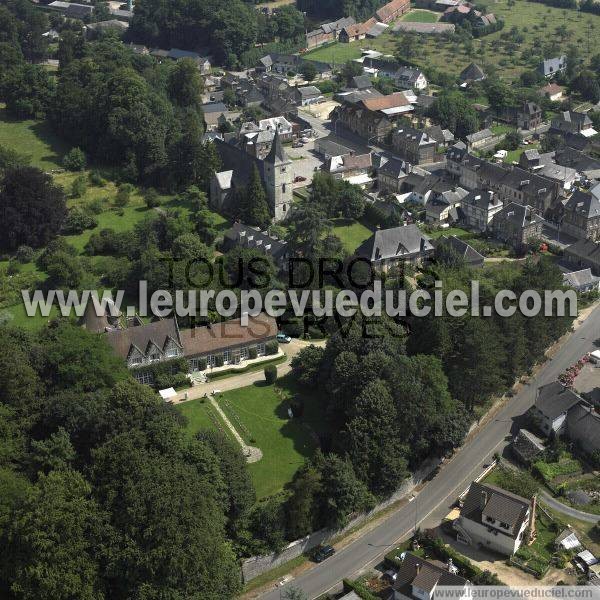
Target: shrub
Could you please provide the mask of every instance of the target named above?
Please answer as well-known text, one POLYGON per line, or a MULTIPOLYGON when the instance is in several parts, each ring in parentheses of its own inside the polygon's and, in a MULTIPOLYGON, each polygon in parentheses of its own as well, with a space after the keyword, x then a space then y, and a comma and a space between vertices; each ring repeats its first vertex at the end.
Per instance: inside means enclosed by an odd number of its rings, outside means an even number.
POLYGON ((207 360, 204 358, 200 358, 197 360, 198 368, 201 372, 202 371, 206 370, 207 366, 207 360))
POLYGON ((8 263, 6 272, 9 276, 14 275, 15 275, 20 272, 20 267, 19 263, 15 260, 10 260, 8 263))
POLYGON ((275 340, 270 340, 266 342, 265 347, 265 351, 266 355, 273 355, 278 353, 279 347, 278 342, 275 340))
POLYGON ((160 197, 157 191, 153 188, 150 188, 144 192, 144 199, 147 207, 150 209, 157 207, 160 203, 160 197))
POLYGON ((272 384, 276 381, 277 377, 277 369, 276 365, 268 364, 264 369, 265 380, 268 385, 272 384))
POLYGON ((185 373, 176 373, 174 374, 164 374, 156 376, 155 379, 154 384, 157 390, 172 387, 176 388, 179 387, 186 387, 190 384, 185 373))
POLYGON ((256 359, 257 357, 257 348, 253 346, 249 348, 248 353, 249 359, 256 359))
POLYGON ((62 233, 69 235, 77 235, 88 229, 92 229, 97 226, 97 220, 92 216, 88 214, 79 208, 72 208, 69 212, 63 226, 62 233))
POLYGON ((21 263, 27 263, 32 261, 34 257, 34 250, 29 246, 23 245, 18 247, 15 256, 16 260, 21 263))
POLYGON ((220 354, 215 356, 215 366, 218 367, 222 367, 224 364, 224 359, 222 354, 220 354))
POLYGON ((87 181, 84 175, 79 175, 73 182, 71 188, 71 194, 73 198, 78 198, 82 197, 85 193, 87 188, 87 181))
POLYGON ((131 187, 129 184, 124 184, 119 187, 114 202, 116 207, 123 208, 128 205, 129 201, 130 201, 131 187))
POLYGON ((91 171, 89 175, 89 180, 91 185, 99 187, 104 187, 106 184, 106 182, 102 177, 97 171, 91 171))
POLYGON ((64 167, 70 171, 81 171, 85 168, 86 164, 86 157, 84 152, 79 148, 73 148, 64 156, 63 163, 64 167))

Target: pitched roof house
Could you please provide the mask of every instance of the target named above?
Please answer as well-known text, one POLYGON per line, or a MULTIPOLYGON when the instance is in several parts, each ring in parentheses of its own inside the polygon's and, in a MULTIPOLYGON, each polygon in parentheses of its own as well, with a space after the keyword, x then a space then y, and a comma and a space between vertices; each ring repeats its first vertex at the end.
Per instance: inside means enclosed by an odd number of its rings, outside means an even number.
POLYGON ((579 239, 590 239, 594 241, 600 241, 600 184, 587 193, 577 189, 564 205, 564 210, 562 224, 562 230, 569 235, 579 239))
POLYGON ((456 598, 468 598, 470 582, 457 574, 457 568, 453 565, 451 560, 447 564, 418 557, 410 552, 405 552, 391 590, 384 600, 432 600, 436 595, 436 588, 441 587, 454 587, 453 594, 456 598))
POLYGON ((454 524, 459 541, 475 546, 480 546, 508 556, 513 555, 519 548, 523 542, 532 511, 530 500, 511 493, 493 485, 476 482, 472 482, 464 501, 459 517, 454 524))
POLYGON ((545 449, 543 440, 531 432, 521 428, 513 440, 511 446, 512 451, 522 463, 528 465, 536 459, 545 449))
POLYGON ((541 235, 543 220, 540 216, 536 214, 530 206, 511 202, 503 207, 500 211, 494 215, 491 223, 494 236, 498 239, 511 246, 518 252, 523 251, 530 240, 537 238, 541 235))
POLYGON ((230 229, 227 230, 224 235, 223 247, 224 251, 240 246, 241 247, 254 249, 272 258, 276 265, 280 267, 284 267, 288 254, 287 242, 269 234, 269 233, 253 226, 245 225, 239 222, 235 222, 230 229))
POLYGON ((581 239, 564 249, 564 257, 567 263, 576 268, 591 268, 593 275, 600 276, 600 243, 586 239, 581 239))
POLYGON ((392 145, 395 153, 402 159, 412 164, 422 164, 434 162, 436 146, 436 141, 429 136, 426 131, 413 128, 402 124, 399 129, 394 131, 392 137, 392 145))
POLYGON ((386 4, 376 11, 375 16, 379 22, 388 24, 395 20, 403 14, 410 10, 410 0, 393 0, 386 4))
POLYGON ((474 63, 471 63, 460 73, 459 78, 462 83, 467 83, 485 80, 486 76, 482 68, 478 65, 474 63))
POLYGON ((404 262, 420 264, 427 260, 434 253, 434 248, 428 236, 424 235, 415 224, 386 229, 378 230, 357 249, 357 255, 367 258, 377 270, 387 271, 389 267, 404 262))
POLYGON ((462 259, 467 266, 474 267, 482 267, 486 258, 465 241, 453 235, 451 236, 442 236, 437 245, 437 249, 441 245, 448 247, 462 259))

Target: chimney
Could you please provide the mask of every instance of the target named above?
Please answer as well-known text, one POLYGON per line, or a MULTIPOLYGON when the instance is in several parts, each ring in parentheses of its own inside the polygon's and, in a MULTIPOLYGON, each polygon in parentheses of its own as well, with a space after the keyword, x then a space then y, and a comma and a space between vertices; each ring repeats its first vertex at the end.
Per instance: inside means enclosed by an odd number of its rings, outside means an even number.
POLYGON ((488 494, 486 490, 482 490, 481 493, 481 510, 483 510, 487 504, 488 502, 488 494))
POLYGON ((420 573, 421 569, 421 563, 416 563, 415 567, 416 575, 418 575, 420 573))

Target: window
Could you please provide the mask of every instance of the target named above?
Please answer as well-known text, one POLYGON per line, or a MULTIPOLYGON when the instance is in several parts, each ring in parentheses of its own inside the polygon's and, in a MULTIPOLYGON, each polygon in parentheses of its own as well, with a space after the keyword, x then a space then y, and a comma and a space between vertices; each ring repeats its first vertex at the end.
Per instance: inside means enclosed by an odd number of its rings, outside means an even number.
POLYGON ((224 364, 228 364, 230 362, 231 358, 231 353, 229 350, 225 350, 223 353, 223 358, 224 364))
POLYGON ((172 346, 167 349, 166 354, 167 357, 170 358, 178 356, 178 349, 174 346, 172 346))
POLYGON ((152 353, 151 353, 149 358, 150 360, 150 362, 155 362, 160 360, 160 356, 158 353, 154 352, 152 353))
POLYGON ((148 371, 138 371, 134 373, 135 380, 136 379, 139 383, 148 385, 152 383, 152 374, 148 371))
POLYGON ((282 192, 285 193, 286 191, 286 186, 285 182, 282 186, 282 192))
POLYGON ((248 357, 248 347, 243 347, 241 348, 240 349, 240 359, 243 360, 247 359, 248 357))
POLYGON ((136 357, 132 357, 129 362, 131 366, 135 365, 139 365, 142 364, 142 358, 139 356, 134 356, 136 357))
POLYGON ((486 519, 487 522, 492 523, 495 521, 493 517, 487 516, 486 519))
POLYGON ((284 204, 283 203, 282 208, 283 212, 286 212, 287 208, 288 207, 284 204))
POLYGON ((257 356, 263 356, 265 353, 265 343, 261 343, 257 344, 257 356))
POLYGON ((508 530, 511 527, 506 523, 501 522, 500 525, 501 528, 508 530))

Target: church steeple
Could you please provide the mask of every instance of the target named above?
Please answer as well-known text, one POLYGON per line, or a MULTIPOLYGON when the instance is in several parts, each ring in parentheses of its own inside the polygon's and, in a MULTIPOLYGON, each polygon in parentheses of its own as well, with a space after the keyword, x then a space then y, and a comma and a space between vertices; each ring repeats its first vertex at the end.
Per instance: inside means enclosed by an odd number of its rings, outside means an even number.
POLYGON ((279 130, 277 126, 275 133, 274 139, 269 153, 264 160, 274 165, 285 164, 289 163, 289 160, 287 156, 283 147, 279 133, 279 130))

